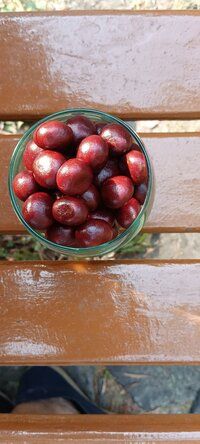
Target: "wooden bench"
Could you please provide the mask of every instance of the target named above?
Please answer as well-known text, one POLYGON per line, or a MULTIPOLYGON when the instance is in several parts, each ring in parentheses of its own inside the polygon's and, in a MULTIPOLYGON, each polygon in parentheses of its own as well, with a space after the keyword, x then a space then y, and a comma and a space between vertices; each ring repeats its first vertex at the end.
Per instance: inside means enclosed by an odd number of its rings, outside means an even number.
MULTIPOLYGON (((116 114, 125 119, 200 119, 200 60, 199 55, 200 33, 200 15, 198 11, 166 12, 85 12, 68 12, 9 14, 0 14, 1 55, 0 60, 0 118, 4 120, 36 120, 45 115, 67 107, 92 107, 116 114)), ((200 260, 159 261, 141 260, 117 262, 0 262, 0 298, 1 316, 0 365, 57 364, 174 364, 200 364, 200 278, 200 260)), ((39 443, 62 442, 99 443, 158 442, 200 442, 200 415, 194 415, 86 416, 34 416, 0 415, 0 442, 35 442, 39 443)), ((156 193, 154 207, 144 230, 148 232, 200 232, 200 159, 199 155, 200 133, 142 134, 154 165, 156 181, 156 193)), ((0 135, 0 232, 12 234, 24 232, 10 206, 7 188, 7 175, 10 156, 20 135, 0 135)))

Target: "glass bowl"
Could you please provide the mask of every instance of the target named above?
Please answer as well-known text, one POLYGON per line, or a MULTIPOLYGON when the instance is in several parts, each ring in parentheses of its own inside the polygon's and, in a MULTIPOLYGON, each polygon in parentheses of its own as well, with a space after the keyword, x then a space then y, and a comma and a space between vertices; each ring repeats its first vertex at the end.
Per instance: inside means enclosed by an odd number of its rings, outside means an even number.
POLYGON ((19 219, 24 226, 33 237, 42 244, 58 253, 70 256, 83 257, 91 257, 104 255, 123 246, 135 237, 142 229, 149 213, 151 207, 153 196, 153 173, 151 163, 143 142, 134 130, 125 122, 118 118, 100 111, 89 109, 79 109, 68 109, 52 114, 36 123, 28 130, 25 133, 18 143, 13 153, 10 164, 9 175, 9 190, 11 202, 14 210, 19 219), (52 242, 45 238, 43 234, 31 227, 23 218, 21 210, 22 202, 15 196, 12 185, 12 182, 17 173, 22 170, 22 156, 27 143, 32 137, 34 131, 40 123, 56 119, 56 120, 65 121, 79 114, 81 114, 96 122, 104 121, 108 123, 118 123, 128 130, 132 137, 139 146, 146 159, 148 171, 148 189, 145 201, 138 216, 129 228, 120 233, 117 237, 110 241, 101 245, 87 248, 76 248, 63 246, 52 242))

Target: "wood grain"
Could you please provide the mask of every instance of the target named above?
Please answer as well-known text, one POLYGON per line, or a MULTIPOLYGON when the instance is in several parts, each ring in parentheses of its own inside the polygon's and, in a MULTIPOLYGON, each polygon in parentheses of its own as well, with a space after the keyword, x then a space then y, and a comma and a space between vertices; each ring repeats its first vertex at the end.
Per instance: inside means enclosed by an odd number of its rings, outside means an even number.
MULTIPOLYGON (((195 133, 185 134, 157 134, 141 134, 153 164, 155 175, 155 198, 152 211, 146 224, 144 230, 148 232, 196 232, 200 231, 200 158, 199 153, 200 135, 195 133)), ((20 136, 6 136, 0 135, 0 178, 1 182, 0 193, 0 232, 12 234, 22 232, 25 230, 12 210, 8 194, 7 183, 9 164, 11 154, 20 136)))
POLYGON ((200 436, 199 426, 200 422, 200 415, 98 415, 53 415, 6 415, 0 414, 0 442, 7 444, 29 443, 48 444, 55 442, 68 444, 72 443, 87 444, 91 443, 100 444, 129 444, 136 443, 153 444, 159 442, 164 444, 177 443, 186 444, 192 442, 200 442, 200 436))
POLYGON ((200 261, 174 261, 108 262, 99 261, 95 262, 0 262, 0 300, 1 322, 0 351, 0 364, 12 365, 37 364, 80 364, 173 363, 200 363, 199 343, 200 339, 200 287, 199 283, 200 261))
POLYGON ((159 118, 200 118, 200 59, 199 55, 200 35, 200 11, 150 11, 142 12, 138 11, 76 12, 63 11, 61 12, 0 14, 0 25, 1 54, 0 63, 0 118, 5 120, 14 119, 20 120, 37 118, 67 107, 91 107, 113 113, 125 118, 142 119, 159 118))

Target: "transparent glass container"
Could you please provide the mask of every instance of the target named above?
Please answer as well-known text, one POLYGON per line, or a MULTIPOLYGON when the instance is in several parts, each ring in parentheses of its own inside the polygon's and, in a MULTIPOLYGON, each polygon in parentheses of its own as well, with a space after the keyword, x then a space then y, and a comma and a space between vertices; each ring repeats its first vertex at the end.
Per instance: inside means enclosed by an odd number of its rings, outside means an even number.
POLYGON ((32 236, 44 246, 53 250, 58 253, 70 256, 81 257, 91 257, 104 255, 117 249, 123 246, 135 237, 141 230, 144 225, 152 205, 153 197, 153 172, 150 160, 143 142, 134 130, 125 122, 118 118, 100 111, 89 109, 84 109, 78 108, 76 109, 67 109, 50 115, 42 119, 36 123, 28 130, 25 133, 18 143, 14 151, 10 162, 9 177, 9 190, 11 202, 14 210, 20 221, 32 236), (146 159, 148 171, 148 189, 145 201, 138 216, 128 229, 121 232, 117 237, 110 241, 101 245, 87 248, 81 248, 67 247, 48 241, 42 233, 32 228, 24 219, 21 211, 22 203, 15 195, 12 186, 12 182, 17 173, 23 169, 22 160, 23 152, 28 141, 32 138, 34 131, 40 123, 52 120, 66 121, 70 118, 80 114, 83 115, 94 121, 98 122, 103 121, 109 123, 118 123, 128 130, 132 137, 139 146, 146 159))

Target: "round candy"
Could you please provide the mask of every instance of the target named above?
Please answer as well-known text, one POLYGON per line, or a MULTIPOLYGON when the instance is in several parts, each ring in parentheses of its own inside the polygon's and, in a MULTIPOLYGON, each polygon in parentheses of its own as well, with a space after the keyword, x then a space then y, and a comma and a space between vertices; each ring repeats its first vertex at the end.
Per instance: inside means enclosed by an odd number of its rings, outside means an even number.
POLYGON ((112 240, 113 236, 113 231, 112 227, 108 223, 103 220, 96 220, 92 219, 86 222, 86 223, 76 230, 75 236, 78 244, 81 247, 90 247, 99 245, 109 241, 112 240))
POLYGON ((141 183, 141 184, 135 187, 134 197, 141 203, 139 204, 143 204, 145 200, 147 192, 147 190, 148 188, 146 183, 141 183))
POLYGON ((24 201, 32 194, 38 191, 39 187, 35 180, 33 176, 33 173, 29 171, 20 171, 15 177, 13 181, 13 189, 15 194, 20 200, 24 201))
POLYGON ((66 123, 55 120, 45 122, 40 125, 36 129, 34 133, 34 142, 40 147, 44 149, 49 150, 67 151, 67 147, 73 143, 73 134, 71 129, 66 123))
POLYGON ((49 194, 42 192, 36 192, 28 197, 28 198, 24 203, 22 207, 22 214, 26 222, 32 227, 39 230, 43 230, 48 228, 53 222, 52 213, 52 200, 49 194))
POLYGON ((138 216, 141 207, 139 203, 135 198, 132 198, 122 206, 116 213, 116 217, 118 224, 124 228, 128 228, 136 218, 138 216))
POLYGON ((134 150, 131 150, 130 152, 126 154, 126 161, 130 174, 131 177, 133 181, 137 185, 147 181, 148 175, 146 161, 144 154, 142 152, 134 150))
POLYGON ((88 207, 89 211, 94 211, 99 206, 101 199, 100 193, 99 192, 97 188, 92 184, 90 186, 85 193, 83 193, 81 197, 83 198, 86 203, 87 207, 88 207))
POLYGON ((27 170, 32 171, 32 169, 33 163, 38 154, 42 152, 43 150, 32 140, 30 140, 27 144, 25 149, 23 153, 23 163, 27 170))
POLYGON ((85 163, 82 159, 69 159, 62 165, 58 171, 57 176, 57 185, 60 191, 65 194, 71 195, 82 194, 88 189, 91 184, 93 179, 93 175, 91 167, 85 163))
POLYGON ((113 225, 115 220, 115 216, 112 211, 107 208, 102 208, 104 209, 99 209, 88 214, 88 220, 93 219, 103 220, 110 224, 111 226, 113 225))
POLYGON ((80 144, 78 148, 77 154, 77 158, 84 160, 86 163, 90 165, 92 169, 96 170, 96 171, 102 168, 106 163, 108 156, 109 150, 108 145, 100 136, 96 135, 92 135, 90 136, 85 138, 80 144))
POLYGON ((103 183, 103 182, 109 178, 116 176, 118 176, 120 173, 119 166, 118 168, 118 163, 116 159, 109 159, 104 167, 99 172, 95 177, 95 183, 99 188, 103 183))
POLYGON ((66 196, 56 200, 53 205, 52 211, 54 219, 60 223, 64 225, 74 226, 79 225, 85 222, 87 218, 88 214, 88 209, 86 204, 82 199, 74 197, 68 196, 66 196))
POLYGON ((77 115, 77 116, 71 118, 67 121, 67 125, 72 129, 74 140, 74 144, 77 146, 84 138, 96 133, 96 129, 94 123, 87 118, 87 117, 81 115, 77 115))
POLYGON ((76 245, 75 237, 75 233, 73 228, 64 226, 57 224, 53 224, 52 226, 47 229, 46 234, 45 234, 47 239, 52 242, 65 246, 75 247, 76 245))
POLYGON ((105 182, 103 183, 102 190, 102 197, 105 204, 107 207, 115 209, 119 208, 132 197, 134 191, 134 187, 132 182, 131 179, 125 176, 116 176, 109 179, 105 182))
POLYGON ((38 155, 34 161, 33 166, 33 172, 35 179, 39 185, 40 185, 45 188, 52 189, 56 188, 56 176, 58 171, 61 166, 66 160, 66 159, 62 154, 55 151, 46 150, 42 150, 42 152, 38 155))
POLYGON ((108 142, 110 149, 111 153, 116 156, 117 156, 121 155, 125 153, 131 148, 132 142, 132 138, 130 134, 127 129, 122 126, 118 124, 112 123, 114 124, 109 124, 104 127, 101 133, 101 137, 108 142))

